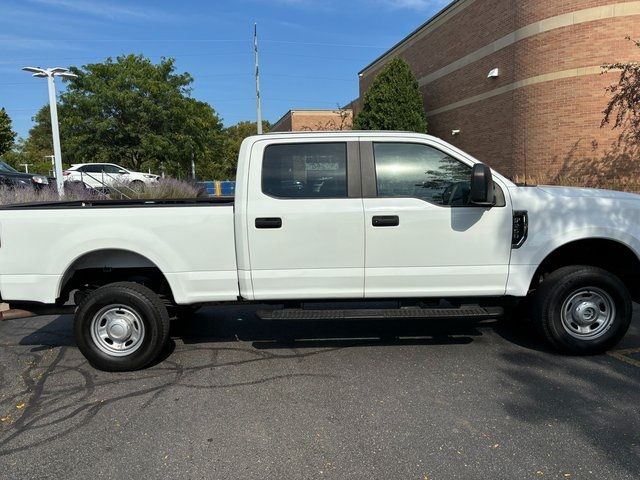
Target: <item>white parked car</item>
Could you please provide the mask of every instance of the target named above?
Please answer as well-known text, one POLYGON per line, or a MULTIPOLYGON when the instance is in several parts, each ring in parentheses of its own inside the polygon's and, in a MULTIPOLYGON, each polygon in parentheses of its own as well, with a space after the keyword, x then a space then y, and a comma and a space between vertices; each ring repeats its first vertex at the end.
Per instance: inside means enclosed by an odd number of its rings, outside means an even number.
POLYGON ((239 155, 235 198, 55 202, 0 207, 0 297, 14 309, 67 312, 69 299, 75 303, 75 336, 78 347, 94 366, 107 370, 130 370, 144 367, 158 357, 168 341, 170 317, 204 305, 268 303, 281 307, 257 311, 263 320, 425 319, 494 318, 519 303, 524 307, 513 320, 530 319, 540 335, 559 351, 574 354, 596 354, 615 347, 630 326, 633 300, 640 300, 640 195, 603 190, 541 186, 518 186, 469 155, 435 137, 413 133, 357 132, 268 134, 244 139, 239 155))
POLYGON ((105 163, 86 163, 73 165, 68 169, 63 172, 64 182, 81 182, 90 187, 99 189, 116 184, 129 183, 134 184, 150 184, 158 181, 159 176, 157 175, 131 171, 115 164, 105 163))

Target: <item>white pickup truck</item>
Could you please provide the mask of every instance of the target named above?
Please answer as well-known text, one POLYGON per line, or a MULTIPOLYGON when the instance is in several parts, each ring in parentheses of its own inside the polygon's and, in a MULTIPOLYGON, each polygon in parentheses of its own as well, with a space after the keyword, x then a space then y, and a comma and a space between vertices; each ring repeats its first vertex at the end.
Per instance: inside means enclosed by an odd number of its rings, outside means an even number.
POLYGON ((244 302, 279 305, 258 312, 263 319, 440 318, 494 318, 505 307, 526 299, 528 316, 552 345, 561 352, 591 354, 612 348, 628 330, 640 279, 640 196, 619 192, 571 188, 518 186, 465 153, 439 139, 419 134, 383 132, 304 133, 255 136, 245 140, 240 150, 235 198, 176 201, 67 202, 11 206, 0 209, 0 296, 13 307, 33 311, 74 309, 76 344, 95 367, 113 371, 143 368, 155 360, 167 341, 171 316, 205 304, 244 302), (371 308, 384 298, 393 309, 371 308), (320 311, 318 302, 332 302, 320 311))

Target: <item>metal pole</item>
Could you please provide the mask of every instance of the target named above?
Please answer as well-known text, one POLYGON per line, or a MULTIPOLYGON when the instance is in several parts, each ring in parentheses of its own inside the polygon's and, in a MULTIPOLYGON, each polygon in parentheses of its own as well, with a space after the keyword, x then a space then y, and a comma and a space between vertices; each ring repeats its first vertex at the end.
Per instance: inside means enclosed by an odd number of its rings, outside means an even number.
POLYGON ((195 182, 196 178, 195 163, 194 157, 194 153, 192 150, 191 157, 191 168, 192 178, 195 182))
POLYGON ((59 196, 62 197, 64 193, 64 187, 62 169, 62 160, 57 111, 57 104, 54 79, 53 73, 49 73, 47 77, 51 119, 54 151, 54 165, 57 188, 59 196))
POLYGON ((263 133, 262 124, 262 111, 261 106, 260 85, 259 68, 258 45, 257 26, 257 22, 254 26, 254 47, 255 69, 256 93, 256 103, 257 125, 257 134, 259 135, 263 133))

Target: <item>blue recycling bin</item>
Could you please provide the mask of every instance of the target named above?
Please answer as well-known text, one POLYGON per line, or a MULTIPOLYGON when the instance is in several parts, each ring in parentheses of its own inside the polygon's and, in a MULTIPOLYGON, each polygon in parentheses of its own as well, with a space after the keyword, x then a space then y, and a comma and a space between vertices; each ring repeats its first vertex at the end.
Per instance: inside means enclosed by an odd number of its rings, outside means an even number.
POLYGON ((235 181, 221 181, 220 183, 220 187, 221 195, 224 196, 234 196, 235 194, 235 181))
POLYGON ((213 181, 204 181, 199 183, 204 187, 206 194, 210 197, 214 197, 216 193, 215 188, 215 182, 213 181))

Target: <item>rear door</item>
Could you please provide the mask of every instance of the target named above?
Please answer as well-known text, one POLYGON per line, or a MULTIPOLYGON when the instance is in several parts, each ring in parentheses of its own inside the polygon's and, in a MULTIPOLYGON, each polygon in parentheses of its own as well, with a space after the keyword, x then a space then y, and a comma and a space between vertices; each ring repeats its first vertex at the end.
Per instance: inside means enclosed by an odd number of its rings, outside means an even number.
POLYGON ((74 178, 74 180, 78 179, 87 185, 94 188, 100 188, 105 186, 103 182, 103 164, 87 164, 83 166, 78 168, 79 178, 74 178))
POLYGON ((496 206, 488 208, 471 205, 469 201, 470 182, 472 161, 462 158, 446 145, 426 140, 405 142, 387 137, 361 143, 366 236, 365 297, 428 297, 501 295, 505 293, 511 247, 512 214, 510 205, 500 184, 496 180, 496 206))
POLYGON ((326 139, 315 138, 262 141, 254 143, 251 154, 248 188, 247 223, 252 283, 255 299, 363 298, 364 292, 364 214, 361 193, 357 138, 340 136, 326 139))

